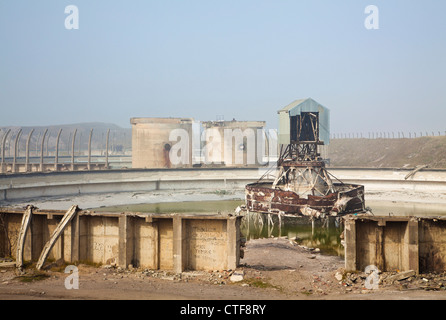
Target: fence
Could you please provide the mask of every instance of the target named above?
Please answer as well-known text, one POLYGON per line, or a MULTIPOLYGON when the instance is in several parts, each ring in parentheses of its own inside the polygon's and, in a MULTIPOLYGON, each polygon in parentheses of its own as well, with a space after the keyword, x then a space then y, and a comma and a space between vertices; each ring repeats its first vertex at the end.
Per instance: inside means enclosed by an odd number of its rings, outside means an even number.
POLYGON ((401 139, 410 138, 408 139, 424 137, 446 136, 446 131, 443 132, 439 131, 435 131, 427 132, 429 131, 422 132, 424 131, 416 132, 403 132, 397 131, 399 132, 369 132, 365 133, 361 132, 351 133, 337 133, 331 134, 330 139, 334 140, 337 139, 401 139))
POLYGON ((0 128, 0 134, 1 162, 0 173, 17 172, 50 171, 92 169, 109 167, 109 156, 118 154, 125 155, 125 146, 129 144, 127 140, 131 137, 117 130, 99 128, 95 135, 93 129, 79 128, 56 128, 0 128))

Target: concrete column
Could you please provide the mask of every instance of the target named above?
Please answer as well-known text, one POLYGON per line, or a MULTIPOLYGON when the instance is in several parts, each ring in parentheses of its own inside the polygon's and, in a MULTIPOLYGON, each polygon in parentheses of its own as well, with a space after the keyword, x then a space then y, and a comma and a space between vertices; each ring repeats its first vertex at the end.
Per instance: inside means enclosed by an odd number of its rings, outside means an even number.
POLYGON ((92 139, 93 129, 91 129, 89 137, 88 150, 88 162, 87 166, 88 170, 91 170, 91 147, 92 139))
POLYGON ((77 131, 77 130, 76 128, 73 134, 72 142, 71 159, 71 170, 73 171, 75 170, 74 161, 75 158, 74 153, 75 143, 75 139, 77 131))
POLYGON ((133 224, 132 217, 123 214, 119 218, 119 248, 118 265, 123 268, 127 268, 129 264, 132 264, 133 258, 134 245, 133 236, 133 224))
POLYGON ((386 270, 385 252, 384 243, 384 232, 385 224, 381 226, 379 222, 375 230, 376 239, 375 244, 375 263, 376 267, 380 270, 386 270))
POLYGON ((22 129, 20 129, 16 137, 14 145, 14 154, 12 168, 12 172, 14 173, 19 171, 16 165, 18 154, 19 149, 18 144, 22 133, 22 129))
POLYGON ((107 130, 106 141, 106 148, 105 169, 108 169, 109 167, 108 159, 109 153, 109 141, 110 129, 107 130))
POLYGON ((6 172, 5 157, 5 146, 7 137, 9 134, 11 130, 9 128, 6 133, 4 135, 2 141, 2 150, 1 167, 1 173, 2 173, 6 172))
POLYGON ((186 262, 186 258, 185 233, 186 228, 185 227, 185 221, 181 217, 177 216, 173 218, 173 267, 175 273, 180 273, 184 270, 186 262))
POLYGON ((48 129, 47 128, 44 132, 42 139, 41 145, 41 149, 40 166, 40 171, 43 172, 44 170, 44 144, 46 135, 48 131, 48 129))
POLYGON ((47 231, 46 217, 41 215, 33 215, 30 227, 28 231, 25 239, 24 258, 25 261, 30 261, 32 260, 37 261, 42 250, 44 245, 44 238, 47 231))
POLYGON ((356 243, 356 220, 344 220, 345 227, 344 229, 345 251, 345 269, 350 271, 357 270, 356 243))
POLYGON ((419 271, 419 236, 418 232, 419 228, 418 224, 419 224, 417 220, 410 220, 407 225, 405 234, 404 245, 408 247, 406 251, 408 262, 407 260, 408 267, 407 265, 407 270, 414 270, 418 275, 419 271))
POLYGON ((29 146, 34 129, 32 129, 29 134, 27 139, 26 148, 26 153, 25 168, 25 172, 26 172, 30 171, 29 160, 29 146))
POLYGON ((227 269, 236 269, 239 264, 240 256, 240 218, 232 217, 227 220, 227 236, 228 242, 227 255, 228 253, 227 262, 227 269))
POLYGON ((71 221, 71 262, 73 263, 79 261, 80 261, 80 217, 78 213, 71 221))
POLYGON ((58 172, 58 164, 59 158, 58 160, 59 152, 59 145, 60 137, 62 130, 63 129, 59 129, 58 136, 57 134, 56 147, 55 158, 54 167, 54 171, 58 172))

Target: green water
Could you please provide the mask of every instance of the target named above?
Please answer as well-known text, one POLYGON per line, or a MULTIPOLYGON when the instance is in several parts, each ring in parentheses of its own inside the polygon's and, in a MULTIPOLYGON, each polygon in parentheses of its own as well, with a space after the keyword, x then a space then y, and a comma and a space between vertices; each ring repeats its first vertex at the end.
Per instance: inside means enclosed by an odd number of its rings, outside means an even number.
POLYGON ((200 201, 178 202, 153 203, 143 204, 138 204, 114 206, 97 208, 92 209, 97 212, 134 212, 155 213, 159 214, 168 213, 186 213, 191 214, 198 213, 196 214, 205 213, 233 213, 236 207, 244 204, 244 200, 216 200, 214 201, 200 201))
POLYGON ((241 230, 242 234, 248 239, 252 239, 276 237, 286 237, 295 241, 299 244, 311 248, 319 248, 322 254, 344 256, 344 248, 341 243, 341 235, 344 227, 340 224, 338 219, 332 217, 327 220, 323 220, 315 221, 314 226, 307 217, 282 217, 281 222, 276 215, 267 216, 269 215, 255 213, 251 213, 242 219, 241 230))

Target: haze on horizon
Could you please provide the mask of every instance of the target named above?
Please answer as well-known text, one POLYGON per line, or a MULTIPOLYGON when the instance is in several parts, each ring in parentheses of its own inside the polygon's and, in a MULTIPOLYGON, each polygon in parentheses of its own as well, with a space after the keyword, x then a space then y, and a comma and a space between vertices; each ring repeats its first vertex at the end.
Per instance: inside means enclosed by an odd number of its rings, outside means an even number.
POLYGON ((355 0, 336 1, 254 0, 216 2, 201 0, 142 1, 69 0, 23 1, 3 0, 0 5, 0 105, 2 112, 0 126, 37 126, 92 122, 112 123, 128 128, 132 117, 192 117, 200 121, 214 120, 222 114, 226 120, 263 120, 270 127, 278 126, 277 110, 297 99, 311 97, 331 110, 331 132, 406 131, 445 132, 446 106, 446 2, 435 0, 420 1, 384 0, 369 1, 355 0), (370 3, 379 8, 379 30, 367 30, 363 24, 368 15, 363 11, 370 3), (67 30, 64 23, 67 15, 64 8, 74 4, 79 10, 79 29, 67 30))

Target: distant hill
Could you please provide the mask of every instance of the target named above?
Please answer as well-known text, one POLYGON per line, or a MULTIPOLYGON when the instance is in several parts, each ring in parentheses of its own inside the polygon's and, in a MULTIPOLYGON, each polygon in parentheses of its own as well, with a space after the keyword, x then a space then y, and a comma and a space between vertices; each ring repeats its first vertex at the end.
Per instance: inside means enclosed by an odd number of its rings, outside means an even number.
POLYGON ((85 123, 67 124, 47 126, 26 126, 22 127, 16 126, 0 127, 0 143, 8 129, 11 130, 7 138, 5 151, 9 149, 9 145, 13 145, 18 132, 22 130, 19 142, 20 150, 26 150, 26 143, 29 133, 34 129, 30 144, 31 153, 40 150, 42 138, 45 130, 48 129, 44 148, 53 151, 55 147, 59 130, 62 129, 59 145, 59 149, 61 153, 70 151, 72 143, 72 136, 77 128, 75 146, 76 152, 82 152, 88 149, 88 142, 91 128, 93 129, 92 142, 92 150, 105 150, 106 142, 106 134, 110 128, 109 146, 110 150, 121 151, 123 152, 131 150, 131 128, 123 128, 115 124, 95 122, 90 123, 85 123))
POLYGON ((373 167, 377 168, 388 167, 393 167, 400 168, 405 167, 412 168, 421 165, 427 165, 431 168, 446 168, 446 136, 436 136, 434 137, 423 137, 407 139, 332 139, 328 148, 328 156, 330 159, 330 166, 337 167, 373 167))

